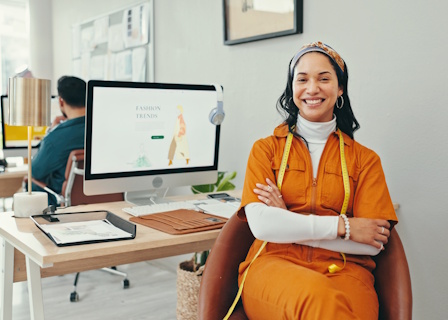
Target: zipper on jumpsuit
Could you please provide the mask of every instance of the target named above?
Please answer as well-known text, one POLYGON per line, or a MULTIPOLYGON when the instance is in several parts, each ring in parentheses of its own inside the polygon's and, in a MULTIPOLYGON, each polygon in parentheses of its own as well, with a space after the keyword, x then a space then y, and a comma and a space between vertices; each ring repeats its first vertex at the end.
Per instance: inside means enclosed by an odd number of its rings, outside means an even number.
MULTIPOLYGON (((317 177, 319 174, 319 169, 321 166, 322 159, 324 156, 325 152, 327 148, 328 140, 330 139, 331 135, 327 138, 327 139, 319 161, 316 177, 313 177, 313 167, 312 162, 311 155, 312 154, 308 153, 308 159, 311 167, 310 174, 312 180, 311 201, 311 213, 315 215, 316 207, 316 201, 317 185, 317 181, 318 181, 317 177)), ((307 261, 308 262, 312 262, 313 247, 309 246, 308 248, 307 261)))
MULTIPOLYGON (((312 178, 312 185, 311 204, 311 209, 312 213, 315 213, 315 203, 317 187, 317 178, 312 178)), ((312 262, 313 247, 309 246, 308 249, 307 262, 312 262)), ((312 173, 312 170, 311 171, 312 173)))
MULTIPOLYGON (((310 152, 309 152, 308 153, 308 161, 310 168, 310 175, 312 183, 311 188, 311 198, 310 213, 313 214, 315 213, 315 206, 317 187, 317 175, 315 179, 313 176, 313 166, 310 152)), ((309 246, 307 246, 307 262, 312 262, 313 247, 309 246)), ((302 140, 301 139, 301 143, 303 143, 306 147, 308 151, 309 151, 308 147, 306 143, 302 140)))

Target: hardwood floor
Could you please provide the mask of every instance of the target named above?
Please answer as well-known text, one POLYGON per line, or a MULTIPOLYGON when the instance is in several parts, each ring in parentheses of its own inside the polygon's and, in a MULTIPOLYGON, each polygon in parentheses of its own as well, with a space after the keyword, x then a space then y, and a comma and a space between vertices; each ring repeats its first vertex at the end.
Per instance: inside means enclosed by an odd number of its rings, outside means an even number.
MULTIPOLYGON (((179 256, 120 266, 118 270, 127 272, 130 283, 130 289, 123 289, 122 282, 122 277, 99 270, 88 271, 81 273, 78 283, 77 291, 81 300, 77 302, 70 302, 70 294, 73 290, 74 274, 42 279, 45 319, 50 320, 100 320, 104 319, 111 320, 119 319, 134 320, 171 320, 176 319, 176 304, 177 300, 176 285, 176 270, 179 263, 191 258, 193 253, 179 256)), ((30 320, 28 293, 26 282, 14 283, 13 310, 13 320, 30 320)))

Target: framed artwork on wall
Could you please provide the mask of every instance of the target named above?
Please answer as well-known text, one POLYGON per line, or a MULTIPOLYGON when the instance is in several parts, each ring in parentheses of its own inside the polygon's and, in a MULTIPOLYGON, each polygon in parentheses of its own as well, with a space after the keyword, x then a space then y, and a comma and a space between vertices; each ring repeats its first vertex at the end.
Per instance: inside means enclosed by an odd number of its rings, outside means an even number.
POLYGON ((294 34, 301 33, 303 25, 303 0, 223 0, 224 24, 224 44, 231 45, 294 34))

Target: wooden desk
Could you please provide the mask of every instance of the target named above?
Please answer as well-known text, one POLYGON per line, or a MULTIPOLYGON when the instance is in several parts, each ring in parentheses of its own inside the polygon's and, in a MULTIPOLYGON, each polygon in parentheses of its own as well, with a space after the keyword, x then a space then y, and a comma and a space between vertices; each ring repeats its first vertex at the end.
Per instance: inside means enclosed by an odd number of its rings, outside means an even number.
MULTIPOLYGON (((2 305, 0 319, 12 319, 12 299, 13 281, 21 281, 27 278, 30 304, 31 320, 44 319, 41 278, 94 269, 137 262, 195 252, 207 250, 211 248, 221 230, 215 230, 174 236, 137 224, 137 234, 135 239, 122 241, 100 243, 66 247, 58 247, 27 218, 14 218, 12 212, 0 214, 0 235, 3 239, 2 266, 4 271, 0 280, 2 286, 0 291, 2 305), (14 248, 25 255, 26 273, 18 257, 14 258, 14 248)), ((131 217, 121 210, 131 204, 124 202, 109 203, 70 207, 59 212, 74 212, 106 209, 126 219, 131 217)), ((204 195, 191 195, 187 199, 204 198, 204 195)), ((178 197, 173 200, 181 200, 187 197, 178 197)))
POLYGON ((5 172, 0 173, 0 198, 6 198, 11 197, 21 188, 23 179, 28 173, 28 169, 27 165, 23 165, 16 167, 6 168, 5 172))
MULTIPOLYGON (((167 234, 138 224, 136 239, 121 241, 100 243, 67 247, 58 247, 41 232, 29 218, 14 218, 12 212, 0 213, 0 236, 4 247, 0 259, 3 271, 0 281, 1 312, 0 319, 12 319, 12 293, 14 281, 28 281, 28 287, 31 316, 32 320, 44 319, 43 299, 42 295, 41 278, 46 277, 119 265, 201 251, 210 249, 221 230, 215 230, 176 236, 167 234)), ((125 202, 114 202, 110 203, 71 207, 59 212, 70 212, 89 211, 106 209, 126 219, 131 217, 122 211, 122 207, 131 206, 125 202)), ((205 195, 191 195, 188 199, 203 198, 205 195)), ((240 192, 227 192, 234 196, 240 196, 240 192)), ((178 201, 186 198, 184 197, 172 198, 178 201)))

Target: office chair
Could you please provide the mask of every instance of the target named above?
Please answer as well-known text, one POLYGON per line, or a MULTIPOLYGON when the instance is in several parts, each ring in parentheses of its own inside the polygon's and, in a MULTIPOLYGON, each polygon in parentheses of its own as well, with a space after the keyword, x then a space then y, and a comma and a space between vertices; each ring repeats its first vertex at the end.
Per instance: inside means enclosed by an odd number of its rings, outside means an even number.
MULTIPOLYGON (((79 149, 77 150, 73 150, 70 154, 67 161, 65 175, 65 180, 63 183, 61 193, 58 193, 51 189, 44 183, 33 178, 33 183, 45 190, 47 192, 55 197, 57 202, 58 206, 65 206, 67 207, 77 205, 98 203, 118 201, 123 201, 124 197, 123 193, 119 193, 100 195, 88 196, 84 194, 83 189, 84 161, 84 149, 79 149)), ((27 177, 24 178, 24 184, 27 180, 27 177)))
MULTIPOLYGON (((46 185, 44 183, 33 178, 33 182, 47 192, 55 196, 58 205, 72 206, 86 204, 100 203, 118 201, 124 201, 124 194, 120 193, 100 195, 88 196, 84 194, 83 189, 84 161, 84 149, 78 149, 72 151, 69 156, 67 162, 65 174, 65 180, 63 183, 62 190, 60 194, 51 189, 46 185)), ((116 267, 104 268, 101 269, 115 275, 119 275, 123 277, 123 288, 125 289, 129 288, 130 284, 126 273, 117 270, 116 267)), ((75 277, 74 284, 74 290, 70 295, 70 301, 75 302, 79 301, 79 296, 76 290, 80 273, 78 272, 75 277)))
MULTIPOLYGON (((208 257, 202 277, 198 301, 198 319, 207 320, 222 319, 226 314, 238 291, 238 266, 245 258, 254 238, 246 222, 240 220, 237 216, 233 215, 222 229, 208 257)), ((374 271, 375 281, 375 288, 378 295, 380 308, 379 313, 379 320, 412 320, 412 296, 410 275, 407 261, 402 243, 396 230, 393 228, 386 250, 382 251, 378 256, 374 257, 377 267, 374 271)), ((234 320, 248 320, 240 299, 230 318, 234 320)))

